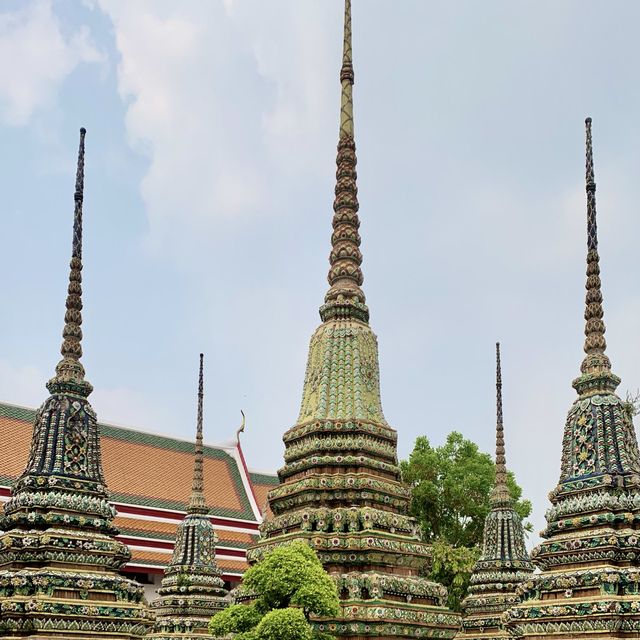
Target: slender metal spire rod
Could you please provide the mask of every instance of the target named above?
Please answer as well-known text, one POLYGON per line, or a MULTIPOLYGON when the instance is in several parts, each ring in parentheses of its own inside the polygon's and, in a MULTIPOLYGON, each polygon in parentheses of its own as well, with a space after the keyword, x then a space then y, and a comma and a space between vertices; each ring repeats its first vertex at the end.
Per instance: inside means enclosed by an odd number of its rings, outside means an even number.
POLYGON ((591 117, 585 120, 586 132, 586 187, 587 209, 587 269, 585 311, 585 336, 584 350, 586 354, 582 367, 584 372, 606 369, 610 369, 609 359, 604 355, 606 348, 604 316, 602 303, 603 299, 601 287, 597 231, 596 200, 596 187, 594 171, 592 133, 591 127, 592 123, 591 117))
POLYGON ((203 355, 201 352, 200 357, 197 408, 197 421, 194 468, 192 490, 189 504, 188 513, 207 513, 208 509, 206 508, 204 494, 203 457, 203 355))
POLYGON ((357 197, 356 148, 354 136, 353 91, 354 78, 352 52, 351 0, 345 0, 343 47, 343 56, 340 74, 341 92, 339 139, 337 153, 337 163, 333 226, 333 233, 331 239, 330 267, 328 275, 329 289, 325 297, 325 304, 321 309, 321 316, 324 321, 334 317, 352 316, 367 322, 369 315, 365 303, 365 296, 361 288, 364 278, 361 270, 362 256, 359 248, 360 244, 358 209, 359 205, 357 197))
POLYGON ((82 319, 81 311, 82 307, 81 273, 82 267, 82 224, 84 185, 85 139, 86 130, 81 127, 77 166, 74 199, 74 214, 72 248, 72 256, 70 266, 69 284, 66 305, 65 322, 61 352, 64 359, 78 361, 82 355, 82 349, 81 345, 82 333, 81 329, 82 319))
POLYGON ((78 155, 74 199, 74 214, 72 248, 64 327, 61 351, 62 358, 56 367, 56 376, 49 382, 57 387, 61 385, 73 385, 73 390, 83 395, 88 395, 92 389, 91 385, 84 380, 85 372, 80 360, 82 353, 82 277, 82 227, 84 184, 85 142, 86 129, 81 127, 78 155))
POLYGON ((351 0, 345 0, 344 28, 343 41, 343 52, 342 65, 340 73, 340 79, 342 87, 341 95, 340 138, 345 137, 354 137, 353 100, 353 93, 352 89, 354 82, 352 43, 351 0))
POLYGON ((495 484, 491 495, 492 505, 499 505, 510 501, 510 497, 507 484, 507 475, 505 449, 503 416, 502 391, 501 359, 500 354, 500 344, 498 341, 496 344, 496 457, 495 461, 496 471, 495 484))

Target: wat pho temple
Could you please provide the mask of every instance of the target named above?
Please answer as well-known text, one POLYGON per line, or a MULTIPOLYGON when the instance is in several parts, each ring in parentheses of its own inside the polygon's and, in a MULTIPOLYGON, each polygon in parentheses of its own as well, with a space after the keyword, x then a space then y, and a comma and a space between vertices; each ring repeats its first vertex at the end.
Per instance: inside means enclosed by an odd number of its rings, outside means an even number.
POLYGON ((284 434, 284 465, 274 474, 254 473, 248 467, 240 445, 244 422, 232 441, 216 446, 204 445, 205 366, 202 353, 197 371, 195 441, 173 439, 100 422, 88 399, 93 389, 82 364, 82 254, 85 130, 80 130, 72 225, 72 247, 60 361, 46 386, 49 395, 37 410, 0 402, 0 424, 3 436, 0 457, 0 639, 191 639, 208 637, 209 618, 229 604, 246 568, 275 547, 303 539, 313 548, 336 584, 342 611, 334 619, 314 619, 317 630, 348 640, 419 638, 495 639, 500 638, 640 638, 640 458, 630 405, 615 393, 620 382, 607 355, 598 246, 591 118, 586 119, 586 285, 584 358, 573 386, 577 395, 565 422, 558 484, 551 488, 542 542, 528 553, 523 526, 507 487, 500 344, 496 344, 496 476, 481 549, 460 614, 447 608, 447 589, 429 578, 433 552, 409 512, 411 489, 402 482, 397 453, 397 432, 387 421, 382 410, 377 339, 371 328, 363 286, 354 124, 351 0, 345 6, 337 167, 327 293, 320 308, 320 324, 311 337, 299 417, 284 434))

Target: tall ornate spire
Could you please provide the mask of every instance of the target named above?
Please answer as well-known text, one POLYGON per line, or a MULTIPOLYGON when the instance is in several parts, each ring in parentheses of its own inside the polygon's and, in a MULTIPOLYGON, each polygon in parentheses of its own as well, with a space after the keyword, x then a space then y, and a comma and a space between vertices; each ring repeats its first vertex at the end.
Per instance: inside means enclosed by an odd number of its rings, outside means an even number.
POLYGON ((533 639, 544 637, 609 639, 618 633, 637 633, 640 628, 640 579, 637 560, 640 556, 640 454, 629 405, 614 393, 621 379, 612 373, 605 342, 597 235, 591 120, 586 118, 587 263, 585 326, 585 356, 581 367, 582 375, 572 382, 578 395, 569 411, 564 430, 559 484, 548 494, 552 505, 546 513, 547 526, 541 534, 543 541, 531 552, 532 559, 542 571, 519 589, 521 601, 504 616, 511 635, 533 639))
POLYGON ((345 0, 345 8, 343 36, 343 52, 342 65, 340 73, 340 79, 342 87, 341 96, 340 128, 339 135, 340 139, 347 137, 354 138, 353 99, 353 89, 354 79, 352 46, 351 0, 345 0))
POLYGON ((210 637, 208 630, 208 622, 215 613, 227 605, 227 591, 215 558, 215 554, 218 537, 207 514, 203 488, 203 354, 200 354, 197 411, 197 423, 193 482, 187 515, 178 527, 172 559, 165 571, 161 586, 158 590, 159 598, 151 604, 157 613, 153 632, 147 637, 155 639, 172 640, 178 636, 187 640, 193 640, 210 637))
POLYGON ((586 186, 587 208, 587 268, 585 316, 585 336, 584 350, 586 354, 581 367, 583 373, 595 373, 610 369, 610 363, 606 354, 605 325, 603 321, 603 311, 598 248, 596 206, 596 187, 594 171, 591 119, 589 116, 585 121, 586 135, 586 186))
POLYGON ((491 495, 491 510, 485 519, 483 535, 482 553, 472 572, 469 592, 462 604, 464 613, 460 638, 493 640, 509 637, 502 628, 500 617, 505 610, 517 602, 516 591, 517 586, 528 578, 534 569, 526 550, 524 531, 521 519, 515 509, 507 487, 502 400, 502 383, 500 353, 500 344, 496 342, 496 476, 494 488, 491 495))
POLYGON ((317 630, 334 632, 339 638, 372 636, 390 638, 428 637, 451 638, 457 631, 459 616, 445 609, 446 588, 427 579, 431 555, 430 546, 422 542, 415 520, 408 515, 410 490, 402 481, 397 456, 397 434, 386 422, 381 404, 377 339, 368 323, 369 314, 362 289, 361 263, 352 100, 353 72, 351 37, 351 1, 345 1, 343 61, 340 76, 342 90, 332 242, 328 280, 330 287, 320 311, 322 322, 311 337, 300 412, 296 424, 285 433, 285 463, 278 473, 281 484, 268 492, 269 514, 261 526, 261 539, 248 553, 250 563, 259 560, 265 552, 294 538, 304 538, 319 554, 325 567, 335 577, 343 602, 342 614, 334 621, 324 620, 317 630))
POLYGON ((195 447, 194 471, 192 489, 189 505, 188 513, 207 513, 208 511, 205 505, 205 501, 203 489, 203 355, 201 352, 200 357, 197 412, 197 425, 195 447))
POLYGON ((84 378, 84 370, 81 362, 81 321, 82 220, 85 128, 81 129, 76 181, 72 252, 61 359, 56 368, 56 374, 47 384, 50 394, 36 413, 30 453, 25 470, 12 487, 12 498, 5 506, 0 522, 0 599, 4 603, 0 612, 0 637, 38 637, 42 640, 76 636, 130 640, 146 635, 150 622, 142 586, 118 573, 132 556, 125 544, 116 539, 115 510, 109 502, 102 468, 99 429, 96 415, 87 398, 93 388, 84 378))
POLYGON ((88 396, 92 390, 90 383, 84 379, 85 372, 80 360, 82 353, 82 327, 82 224, 84 185, 85 139, 86 129, 81 127, 78 155, 74 199, 74 214, 72 248, 65 318, 61 351, 62 358, 56 366, 56 375, 49 382, 47 386, 52 393, 67 390, 73 391, 84 397, 88 396))
POLYGON ((597 231, 596 198, 596 187, 594 169, 591 121, 589 117, 585 119, 586 139, 586 168, 587 232, 587 259, 585 313, 585 341, 584 346, 585 356, 581 365, 582 375, 572 382, 579 394, 590 393, 597 388, 614 392, 621 380, 611 372, 610 361, 606 354, 605 325, 603 319, 603 299, 601 287, 597 231))
POLYGON ((343 59, 340 73, 341 89, 340 127, 337 155, 337 164, 333 222, 332 247, 329 259, 330 265, 328 280, 330 287, 325 297, 325 303, 320 309, 321 318, 325 321, 333 317, 354 317, 363 321, 368 321, 369 313, 365 303, 365 296, 361 288, 364 279, 361 271, 362 255, 359 248, 360 244, 357 191, 356 150, 354 135, 353 104, 353 92, 354 77, 352 57, 351 30, 351 0, 345 0, 343 59))
POLYGON ((510 497, 507 485, 507 474, 505 452, 502 397, 502 383, 500 353, 500 343, 497 341, 496 346, 496 454, 495 464, 496 468, 496 475, 494 488, 491 495, 491 499, 492 505, 506 504, 510 502, 510 497))

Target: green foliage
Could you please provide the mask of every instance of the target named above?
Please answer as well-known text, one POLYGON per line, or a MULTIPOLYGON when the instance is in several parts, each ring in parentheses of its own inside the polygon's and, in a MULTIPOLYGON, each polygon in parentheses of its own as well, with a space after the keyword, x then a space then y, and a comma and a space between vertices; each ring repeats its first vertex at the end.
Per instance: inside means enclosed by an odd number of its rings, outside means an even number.
POLYGON ((474 566, 480 555, 480 547, 453 546, 441 539, 433 541, 433 561, 431 573, 431 578, 446 586, 448 590, 448 607, 459 612, 461 603, 467 592, 470 577, 474 566))
POLYGON ((257 626, 261 619, 262 615, 258 612, 254 606, 242 605, 236 604, 228 607, 222 610, 212 617, 209 627, 210 633, 215 637, 223 637, 228 634, 249 631, 257 626))
MULTIPOLYGON (((422 436, 417 439, 409 460, 401 463, 403 478, 412 488, 411 512, 418 520, 422 527, 425 540, 429 542, 442 539, 454 546, 474 547, 482 541, 484 521, 490 509, 489 497, 495 480, 495 465, 490 455, 479 452, 477 445, 456 432, 451 432, 441 447, 432 447, 426 437, 422 436)), ((516 484, 513 474, 509 471, 508 478, 509 490, 515 502, 515 509, 523 519, 529 516, 532 504, 527 500, 521 500, 522 489, 516 484)), ((531 525, 526 525, 527 530, 531 530, 531 525)))
POLYGON ((243 577, 243 590, 256 595, 252 605, 234 605, 218 613, 212 618, 209 628, 211 634, 218 638, 233 634, 236 640, 320 640, 320 635, 315 633, 309 621, 310 615, 330 616, 339 614, 339 602, 335 583, 324 570, 314 551, 303 541, 277 548, 264 556, 262 561, 251 567, 243 577))
POLYGON ((243 586, 249 591, 259 595, 255 605, 258 609, 265 612, 275 609, 281 609, 291 606, 301 607, 307 617, 311 614, 322 616, 336 615, 339 611, 337 592, 335 584, 323 568, 315 553, 306 543, 297 542, 292 544, 274 549, 260 562, 253 566, 243 576, 243 586))
POLYGON ((313 636, 313 631, 304 614, 300 609, 287 608, 285 609, 275 609, 266 614, 262 619, 256 629, 257 637, 261 640, 312 640, 313 636))
MULTIPOLYGON (((490 495, 495 479, 495 465, 492 457, 479 451, 477 445, 456 432, 448 434, 445 444, 439 447, 432 447, 427 437, 419 437, 408 460, 401 463, 403 480, 412 486, 411 514, 416 517, 422 528, 424 540, 434 545, 434 560, 431 576, 449 589, 449 606, 459 611, 461 599, 466 595, 470 573, 479 554, 485 519, 490 510, 490 495)), ((524 521, 531 513, 531 501, 521 499, 522 491, 509 471, 507 482, 517 512, 524 521)), ((532 531, 531 523, 524 523, 525 531, 532 531)))

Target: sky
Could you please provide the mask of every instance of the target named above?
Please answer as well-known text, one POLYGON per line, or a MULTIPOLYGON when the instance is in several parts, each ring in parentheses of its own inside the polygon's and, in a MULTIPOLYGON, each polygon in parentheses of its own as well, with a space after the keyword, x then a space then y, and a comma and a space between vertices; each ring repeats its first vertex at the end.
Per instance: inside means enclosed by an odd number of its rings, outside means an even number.
MULTIPOLYGON (((2 308, 0 315, 0 401, 36 407, 46 398, 45 385, 58 361, 70 253, 74 178, 79 126, 87 127, 84 232, 84 364, 95 391, 90 399, 101 420, 186 439, 194 434, 198 353, 205 352, 205 436, 212 444, 233 438, 243 408, 248 418, 242 446, 251 469, 273 472, 282 465, 282 435, 297 419, 309 338, 319 322, 318 311, 326 289, 338 127, 342 0, 1 0, 0 5, 0 155, 2 308)), ((548 493, 558 481, 563 427, 582 357, 585 266, 584 117, 593 116, 601 262, 608 350, 623 396, 640 388, 639 183, 640 163, 639 4, 631 0, 520 0, 353 0, 354 91, 364 282, 373 328, 379 339, 383 405, 388 422, 398 430, 400 458, 407 458, 417 437, 424 434, 437 446, 455 429, 492 453, 495 427, 495 341, 502 343, 507 461, 534 507, 534 530, 543 528, 548 493)))

